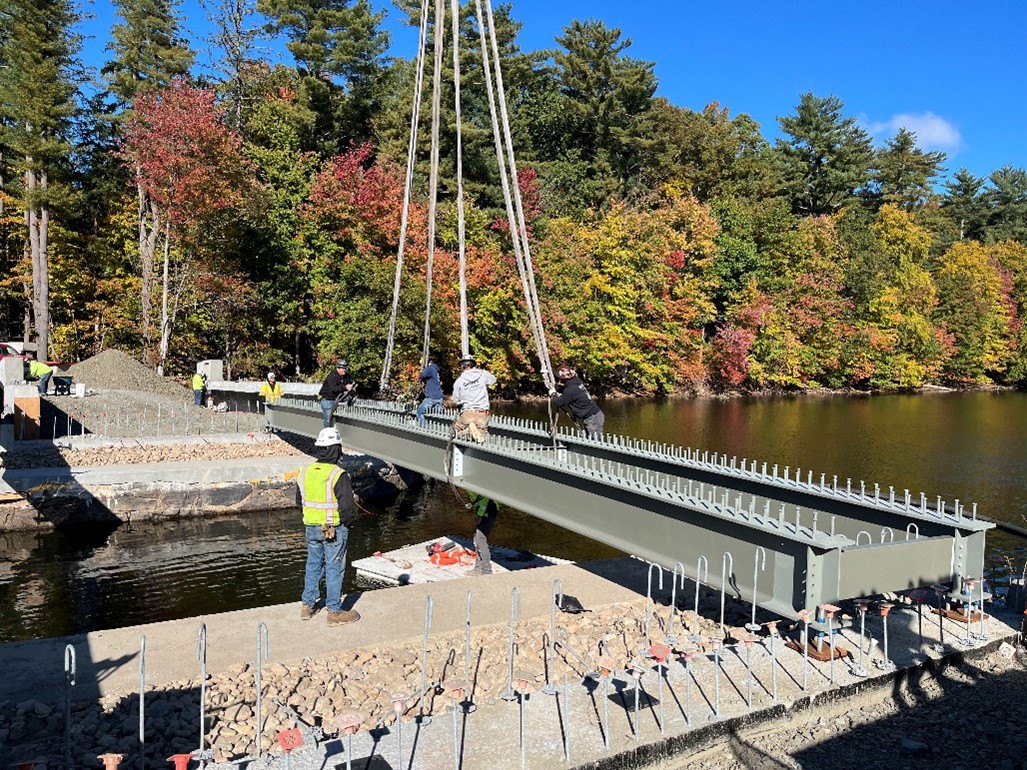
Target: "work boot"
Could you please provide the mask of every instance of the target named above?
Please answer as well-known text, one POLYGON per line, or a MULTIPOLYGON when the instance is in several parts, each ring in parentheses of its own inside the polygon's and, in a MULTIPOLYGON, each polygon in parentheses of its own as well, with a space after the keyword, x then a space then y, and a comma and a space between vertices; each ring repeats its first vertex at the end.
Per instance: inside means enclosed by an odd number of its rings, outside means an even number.
POLYGON ((342 610, 338 612, 329 611, 327 615, 327 624, 330 626, 340 625, 355 622, 360 619, 359 613, 354 610, 342 610))
POLYGON ((301 603, 301 610, 300 619, 305 621, 311 619, 315 613, 316 609, 304 603, 301 603))

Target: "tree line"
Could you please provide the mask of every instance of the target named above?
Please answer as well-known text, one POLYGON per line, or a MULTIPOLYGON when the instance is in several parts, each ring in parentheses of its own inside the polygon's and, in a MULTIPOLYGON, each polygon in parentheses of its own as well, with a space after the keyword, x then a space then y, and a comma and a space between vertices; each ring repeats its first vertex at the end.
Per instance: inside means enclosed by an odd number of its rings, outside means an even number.
MULTIPOLYGON (((905 128, 877 147, 836 95, 800 94, 793 113, 778 118, 780 138, 770 143, 752 118, 714 103, 697 112, 658 97, 654 63, 631 57, 629 38, 598 20, 573 21, 546 51, 521 51, 514 6, 497 7, 495 24, 544 321, 552 355, 577 367, 598 391, 641 393, 838 388, 917 388, 929 383, 1020 384, 1027 376, 1027 343, 1022 322, 1027 296, 1027 170, 1006 165, 981 178, 961 168, 949 176, 944 153, 924 150, 905 128)), ((389 36, 368 0, 202 0, 209 21, 211 66, 201 69, 182 29, 176 0, 116 0, 104 65, 93 72, 81 62, 81 17, 72 0, 0 0, 0 334, 36 340, 51 359, 74 361, 113 347, 132 352, 164 374, 188 373, 198 358, 223 358, 231 375, 257 377, 268 370, 315 378, 331 360, 345 355, 364 383, 375 382, 382 365, 393 287, 415 73, 414 60, 387 56, 389 36), (284 43, 296 65, 273 63, 267 42, 284 43)), ((467 275, 472 349, 512 393, 541 388, 504 212, 475 23, 468 7, 459 22, 467 275)), ((460 351, 452 62, 444 56, 440 191, 431 324, 438 359, 452 366, 460 351)), ((421 130, 394 357, 404 384, 419 364, 428 248, 428 130, 421 130)), ((416 26, 420 3, 395 0, 400 13, 416 26)))

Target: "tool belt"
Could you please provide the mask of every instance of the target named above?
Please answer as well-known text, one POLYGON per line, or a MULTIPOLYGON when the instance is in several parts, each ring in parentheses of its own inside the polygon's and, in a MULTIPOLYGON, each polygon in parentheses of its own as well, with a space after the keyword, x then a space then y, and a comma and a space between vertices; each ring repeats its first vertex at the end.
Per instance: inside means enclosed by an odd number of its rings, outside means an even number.
POLYGON ((336 526, 327 523, 321 525, 321 530, 325 541, 332 542, 336 539, 336 526))

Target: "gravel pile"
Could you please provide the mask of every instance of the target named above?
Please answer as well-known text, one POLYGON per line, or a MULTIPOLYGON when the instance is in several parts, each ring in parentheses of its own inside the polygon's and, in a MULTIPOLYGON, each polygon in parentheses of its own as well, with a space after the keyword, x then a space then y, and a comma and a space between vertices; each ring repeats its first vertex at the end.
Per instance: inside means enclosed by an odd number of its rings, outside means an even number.
POLYGON ((117 350, 106 350, 82 362, 72 365, 68 372, 76 382, 86 383, 87 387, 99 390, 111 389, 143 392, 163 397, 172 401, 192 400, 192 391, 173 380, 162 377, 130 356, 117 350))

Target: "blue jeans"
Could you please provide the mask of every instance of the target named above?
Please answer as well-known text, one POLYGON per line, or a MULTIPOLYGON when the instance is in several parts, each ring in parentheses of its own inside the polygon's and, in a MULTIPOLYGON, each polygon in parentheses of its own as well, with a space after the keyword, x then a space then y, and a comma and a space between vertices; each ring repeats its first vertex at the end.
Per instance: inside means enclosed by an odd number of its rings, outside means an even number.
POLYGON ((202 390, 193 390, 194 396, 194 406, 202 406, 203 400, 203 395, 204 391, 202 390))
POLYGON ((48 389, 48 385, 50 380, 52 376, 52 372, 49 372, 41 377, 38 384, 38 390, 40 395, 46 395, 48 389))
POLYGON ((331 427, 332 421, 332 413, 336 403, 334 399, 321 399, 320 402, 323 414, 323 427, 331 427))
POLYGON ((416 418, 419 425, 425 425, 426 421, 425 415, 429 411, 436 411, 442 408, 443 402, 443 398, 426 398, 418 405, 416 412, 416 418))
POLYGON ((304 526, 307 545, 307 557, 305 573, 304 588, 301 599, 304 604, 313 608, 317 602, 322 575, 324 576, 326 587, 326 607, 329 612, 342 612, 342 587, 343 573, 346 562, 346 548, 348 537, 348 529, 343 526, 336 527, 336 537, 334 541, 329 542, 324 539, 320 525, 304 526))

